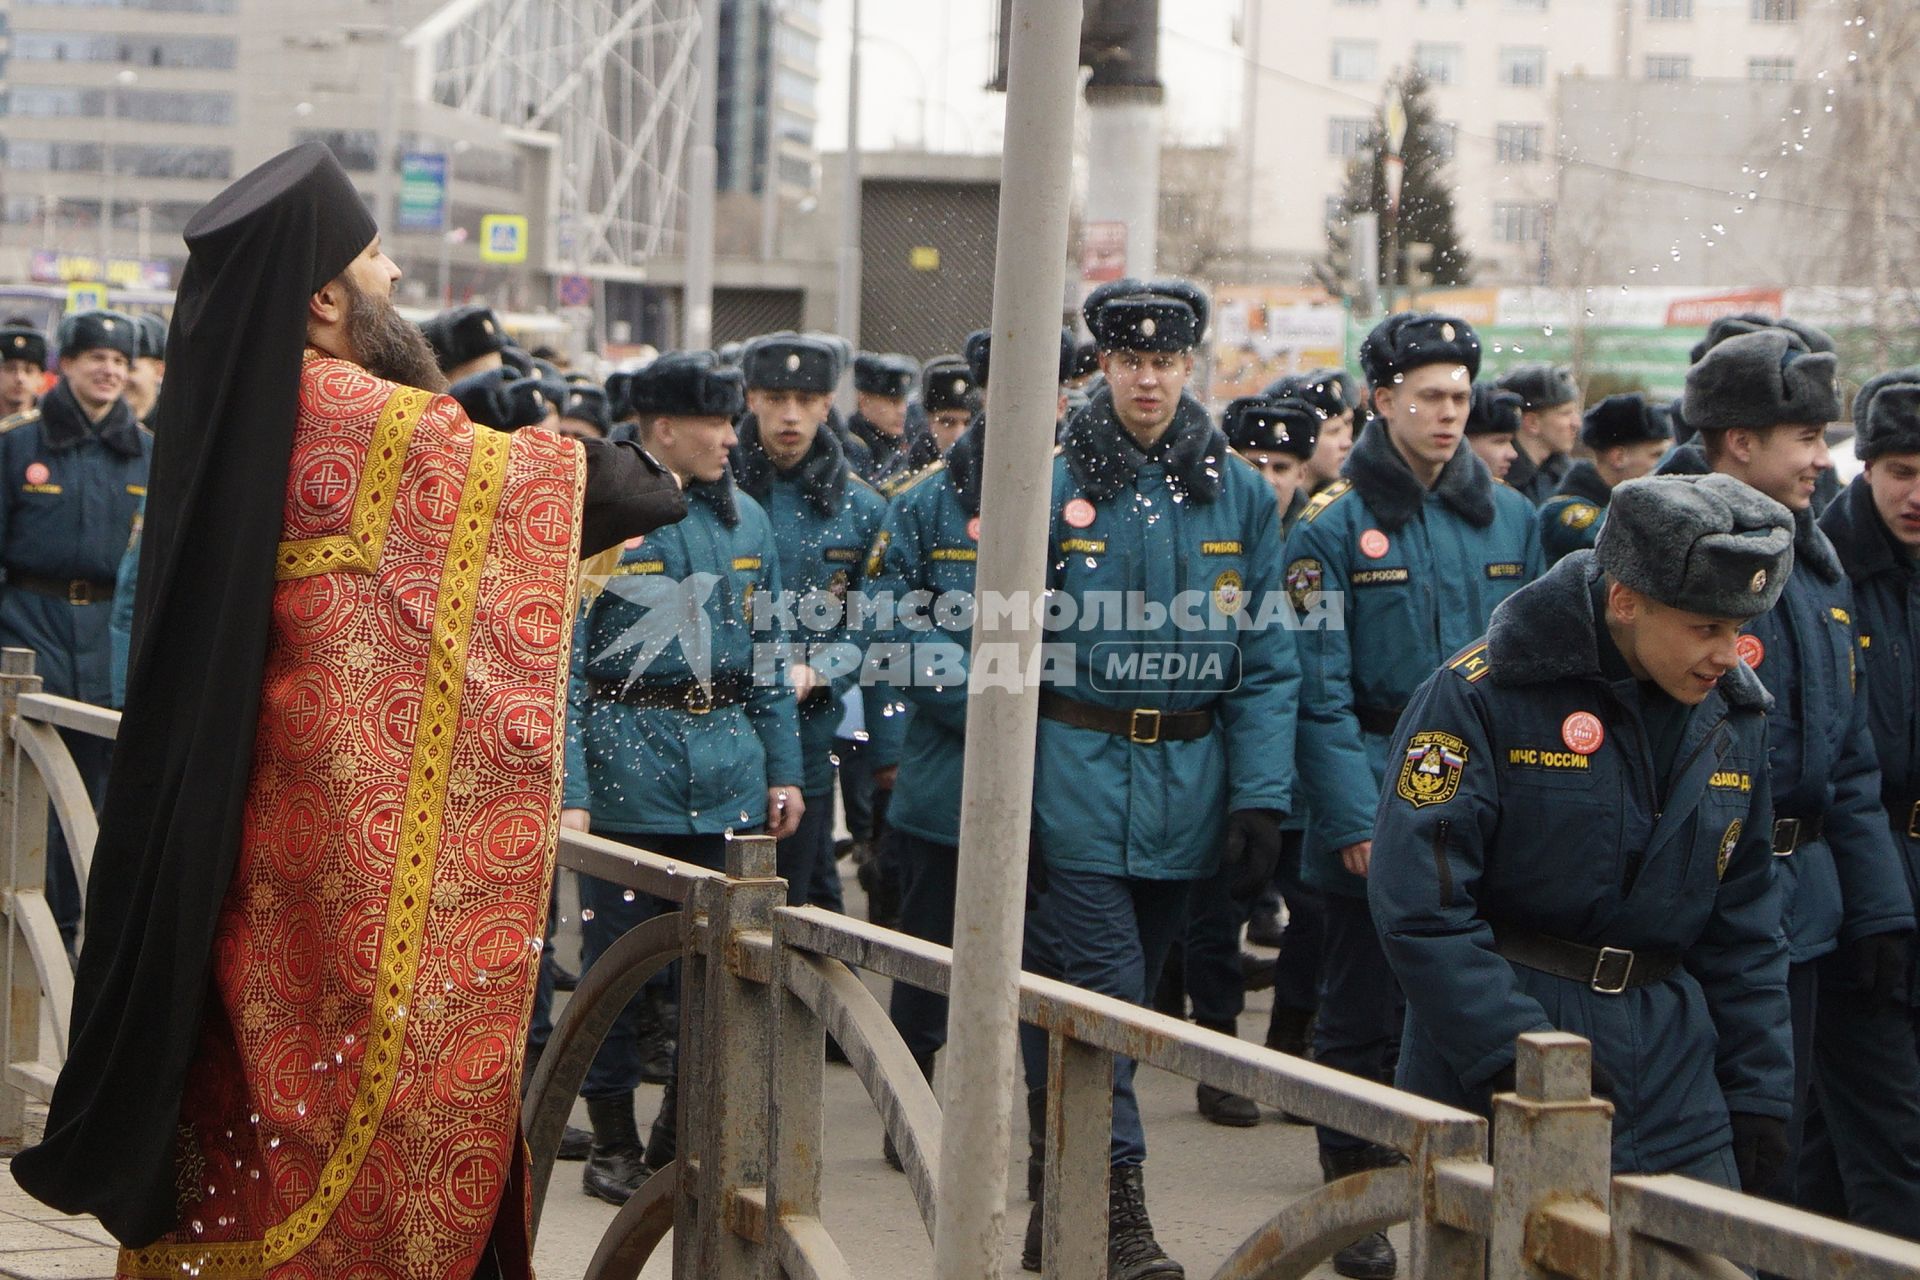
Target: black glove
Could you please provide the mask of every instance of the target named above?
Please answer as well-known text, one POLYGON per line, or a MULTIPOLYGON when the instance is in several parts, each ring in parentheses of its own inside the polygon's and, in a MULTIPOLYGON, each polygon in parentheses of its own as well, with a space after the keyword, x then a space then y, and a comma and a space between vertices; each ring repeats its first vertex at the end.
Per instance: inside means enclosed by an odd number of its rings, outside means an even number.
POLYGON ((1877 1004, 1904 1005, 1908 1002, 1912 933, 1902 931, 1869 935, 1850 944, 1845 949, 1846 961, 1857 989, 1877 1004))
POLYGON ((448 392, 475 423, 498 430, 510 431, 544 422, 551 409, 537 378, 518 378, 512 369, 500 368, 474 375, 453 385, 448 392))
POLYGON ((1268 809, 1245 809, 1232 812, 1228 815, 1222 867, 1229 877, 1229 891, 1234 900, 1249 901, 1267 886, 1277 868, 1281 852, 1280 814, 1268 809))
POLYGON ((1756 1114, 1735 1112, 1731 1116, 1733 1154, 1743 1189, 1747 1194, 1765 1194, 1786 1166, 1790 1155, 1786 1121, 1756 1114))

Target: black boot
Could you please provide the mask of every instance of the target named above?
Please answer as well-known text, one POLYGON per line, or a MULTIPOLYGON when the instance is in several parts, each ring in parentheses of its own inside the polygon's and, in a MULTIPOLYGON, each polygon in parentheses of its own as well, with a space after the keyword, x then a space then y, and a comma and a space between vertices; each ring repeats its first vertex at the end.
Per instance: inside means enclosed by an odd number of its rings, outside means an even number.
POLYGON ((677 1075, 669 1078, 663 1094, 661 1108, 650 1130, 646 1150, 646 1163, 650 1170, 659 1171, 677 1158, 677 1075))
MULTIPOLYGON (((1397 1274, 1397 1253, 1383 1232, 1373 1232, 1336 1252, 1332 1260, 1336 1273, 1352 1280, 1391 1280, 1397 1274)), ((1348 1175, 1388 1166, 1405 1158, 1375 1146, 1357 1151, 1321 1151, 1320 1157, 1325 1181, 1330 1183, 1348 1175)))
POLYGON ((1280 916, 1278 895, 1269 891, 1258 898, 1251 913, 1246 935, 1247 941, 1254 945, 1272 948, 1279 948, 1283 935, 1283 928, 1280 916))
POLYGON ((1027 1166, 1027 1184, 1028 1198, 1037 1206, 1042 1198, 1044 1182, 1045 1135, 1046 1113, 1046 1091, 1042 1088, 1029 1090, 1027 1094, 1027 1114, 1029 1122, 1029 1156, 1027 1166))
MULTIPOLYGON (((1257 1126, 1260 1120, 1260 1108, 1249 1099, 1203 1083, 1196 1086, 1196 1098, 1199 1111, 1209 1122, 1226 1127, 1245 1128, 1257 1126)), ((1231 1024, 1200 1022, 1200 1027, 1230 1036, 1236 1035, 1237 1028, 1231 1024)))
POLYGON ((589 1132, 572 1125, 566 1125, 556 1153, 556 1159, 562 1161, 582 1161, 588 1159, 593 1141, 593 1135, 589 1132))
MULTIPOLYGON (((895 1171, 904 1173, 904 1165, 889 1132, 883 1135, 883 1158, 886 1164, 895 1171)), ((927 1081, 931 1083, 933 1075, 934 1053, 914 1054, 916 1064, 927 1081)))
POLYGON ((634 1114, 634 1095, 629 1093, 612 1099, 588 1100, 588 1110, 593 1129, 591 1145, 581 1184, 587 1194, 616 1205, 622 1205, 649 1176, 634 1114))
POLYGON ((638 998, 640 1002, 639 1022, 636 1035, 640 1064, 640 1078, 643 1083, 666 1084, 672 1079, 677 1035, 678 1011, 672 999, 649 987, 638 998))
POLYGON ((549 958, 548 962, 550 966, 554 989, 559 992, 572 992, 577 990, 579 977, 577 973, 568 969, 556 959, 549 958))
POLYGON ((1021 1259, 1021 1269, 1030 1272, 1038 1272, 1042 1270, 1043 1205, 1039 1196, 1034 1196, 1028 1223, 1024 1234, 1021 1259))
POLYGON ((1108 1280, 1184 1280, 1184 1269, 1170 1258, 1155 1239, 1145 1206, 1142 1169, 1136 1166, 1113 1166, 1109 1177, 1108 1280))

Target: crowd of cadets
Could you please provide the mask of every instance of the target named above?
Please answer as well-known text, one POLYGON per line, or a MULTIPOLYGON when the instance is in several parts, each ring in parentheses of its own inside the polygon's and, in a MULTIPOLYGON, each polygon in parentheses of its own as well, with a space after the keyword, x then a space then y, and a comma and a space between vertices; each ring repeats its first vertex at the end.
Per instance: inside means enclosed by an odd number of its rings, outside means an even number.
MULTIPOLYGON (((1551 1025, 1594 1041, 1594 1089, 1614 1102, 1617 1169, 1684 1172, 1907 1235, 1920 1223, 1920 993, 1912 941, 1920 821, 1920 368, 1873 377, 1851 404, 1862 477, 1840 490, 1824 432, 1842 413, 1832 341, 1818 328, 1754 315, 1714 322, 1674 403, 1614 394, 1585 409, 1567 371, 1535 364, 1480 382, 1481 343, 1466 321, 1422 312, 1392 315, 1361 346, 1362 384, 1338 369, 1287 377, 1211 419, 1188 388, 1210 306, 1192 284, 1123 280, 1086 299, 1086 344, 1061 332, 1048 591, 1083 602, 1102 592, 1161 607, 1198 590, 1206 606, 1145 634, 1098 613, 1050 637, 1072 660, 1041 692, 1025 968, 1235 1034, 1249 984, 1274 986, 1268 1046, 1482 1112, 1512 1081, 1514 1035, 1551 1025), (1095 667, 1113 641, 1181 649, 1230 641, 1237 663, 1179 684, 1095 667), (1282 596, 1306 626, 1248 626, 1249 615, 1282 596), (1241 937, 1279 948, 1271 964, 1242 952, 1241 937)), ((563 824, 713 867, 730 833, 772 833, 792 901, 841 910, 839 858, 850 851, 875 918, 935 943, 952 940, 971 634, 896 616, 787 634, 783 602, 972 592, 980 521, 989 335, 924 366, 818 334, 775 334, 716 352, 674 353, 600 382, 521 352, 486 307, 458 307, 423 325, 459 402, 483 425, 637 438, 689 491, 689 517, 590 565, 571 672, 563 824), (876 677, 872 646, 884 640, 914 678, 876 677), (843 419, 833 397, 850 369, 858 409, 843 419), (834 839, 835 782, 851 839, 834 839)), ((48 692, 117 705, 165 330, 157 320, 97 311, 67 318, 53 342, 24 321, 0 325, 0 643, 33 648, 48 692)), ((618 1203, 676 1154, 675 979, 663 972, 615 1023, 582 1087, 593 1130, 568 1132, 587 1192, 618 1203), (667 1085, 663 1108, 643 1142, 634 1097, 643 1080, 667 1085)), ((1109 1274, 1129 1280, 1181 1274, 1155 1241, 1144 1203, 1145 1136, 1125 1060, 1113 1077, 1109 1274)), ((584 964, 663 906, 582 878, 584 964)), ((1028 1268, 1040 1267, 1045 1043, 1024 1035, 1030 1126, 1028 1268)), ((941 996, 896 983, 890 1014, 930 1079, 947 1025, 941 996)), ((1319 1131, 1329 1181, 1403 1158, 1339 1131, 1319 1131)), ((81 906, 56 824, 47 894, 71 945, 81 906)), ((1391 1277, 1398 1261, 1379 1233, 1337 1255, 1341 1275, 1391 1277)), ((1252 1102, 1202 1085, 1197 1106, 1221 1126, 1259 1124, 1252 1102)), ((529 1055, 545 1048, 552 989, 572 985, 548 950, 529 1055)), ((104 745, 76 735, 68 743, 90 788, 105 777, 104 745)))

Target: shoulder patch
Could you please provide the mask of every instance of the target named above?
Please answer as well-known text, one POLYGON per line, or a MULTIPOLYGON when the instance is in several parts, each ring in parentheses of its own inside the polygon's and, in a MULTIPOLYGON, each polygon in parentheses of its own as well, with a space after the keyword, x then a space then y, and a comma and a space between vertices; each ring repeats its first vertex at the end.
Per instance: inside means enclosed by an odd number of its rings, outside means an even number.
POLYGON ((1567 504, 1559 513, 1559 522, 1569 528, 1578 530, 1590 527, 1599 516, 1599 508, 1592 503, 1581 501, 1576 501, 1567 504))
POLYGON ((1351 491, 1352 485, 1348 479, 1341 479, 1329 486, 1311 499, 1300 518, 1303 523, 1311 523, 1342 496, 1351 491))
POLYGON ((916 487, 927 478, 943 470, 946 465, 944 460, 940 460, 918 470, 890 480, 879 490, 883 495, 890 498, 897 497, 916 487))
POLYGON ((1491 668, 1488 656, 1489 645, 1485 642, 1481 642, 1464 651, 1446 663, 1446 668, 1456 672, 1470 683, 1478 682, 1490 672, 1491 668))
POLYGON ((32 422, 38 421, 41 415, 40 409, 36 407, 0 419, 0 434, 4 434, 32 422))
POLYGON ((849 469, 847 474, 850 481, 870 492, 877 495, 881 492, 870 482, 853 470, 849 469))

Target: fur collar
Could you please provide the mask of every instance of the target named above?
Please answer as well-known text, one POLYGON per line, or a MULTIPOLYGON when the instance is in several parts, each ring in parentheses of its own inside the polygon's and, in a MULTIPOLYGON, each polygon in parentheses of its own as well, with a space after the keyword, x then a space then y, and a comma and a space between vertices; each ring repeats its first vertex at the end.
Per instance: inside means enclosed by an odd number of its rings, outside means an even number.
POLYGON ((1873 503, 1871 491, 1864 477, 1856 477, 1836 500, 1829 505, 1820 522, 1846 572, 1857 581, 1900 570, 1912 572, 1915 563, 1895 543, 1873 503))
POLYGON ((141 454, 140 427, 125 399, 117 399, 98 423, 90 421, 73 396, 67 381, 63 378, 40 400, 38 407, 42 418, 41 439, 48 452, 60 453, 77 447, 93 436, 114 451, 128 457, 137 457, 141 454))
POLYGON ((984 447, 984 415, 976 414, 970 426, 949 449, 945 456, 947 471, 963 509, 971 516, 979 516, 981 506, 981 475, 984 447))
POLYGON ((1556 490, 1556 496, 1568 496, 1588 501, 1601 506, 1607 505, 1610 500, 1611 490, 1592 463, 1585 459, 1574 462, 1560 482, 1556 490))
POLYGON ((1795 530, 1794 546, 1796 567, 1806 567, 1824 582, 1830 585, 1839 581, 1843 571, 1839 556, 1832 542, 1816 521, 1811 507, 1794 512, 1795 530))
POLYGON ((719 480, 711 482, 693 482, 688 485, 686 491, 690 498, 696 498, 706 503, 716 514, 725 526, 730 529, 738 526, 740 517, 734 494, 734 478, 730 469, 719 480))
POLYGON ((1678 445, 1663 458, 1656 468, 1655 475, 1703 475, 1712 472, 1702 447, 1697 441, 1678 445))
POLYGON ((873 462, 876 467, 882 467, 897 454, 904 454, 910 446, 912 435, 911 425, 900 437, 891 437, 882 432, 862 414, 856 412, 847 419, 848 430, 856 438, 866 445, 872 455, 873 462))
POLYGON ((776 477, 796 480, 806 500, 821 516, 833 515, 844 502, 848 466, 837 435, 824 425, 816 434, 809 452, 790 473, 776 467, 761 441, 757 418, 749 413, 741 421, 737 430, 739 442, 733 453, 733 468, 742 489, 764 504, 768 501, 776 477))
MULTIPOLYGON (((1061 442, 1070 473, 1078 486, 1094 501, 1108 500, 1132 482, 1147 459, 1121 426, 1114 411, 1111 389, 1103 387, 1085 409, 1071 418, 1061 442)), ((1202 502, 1212 502, 1223 489, 1222 474, 1230 448, 1198 400, 1183 392, 1174 419, 1155 454, 1163 461, 1174 491, 1202 502)))
MULTIPOLYGON (((1427 493, 1390 441, 1383 421, 1376 418, 1362 431, 1342 469, 1386 532, 1398 532, 1419 514, 1427 493)), ((1491 474, 1464 439, 1441 471, 1433 491, 1446 506, 1476 528, 1488 528, 1494 520, 1491 474)))
MULTIPOLYGON (((1511 687, 1584 678, 1602 679, 1597 632, 1600 621, 1594 614, 1592 590, 1601 573, 1590 550, 1579 550, 1563 558, 1540 579, 1517 592, 1494 609, 1486 640, 1492 680, 1500 686, 1511 687)), ((1756 675, 1743 662, 1719 680, 1717 689, 1733 707, 1764 710, 1772 701, 1756 675)))

